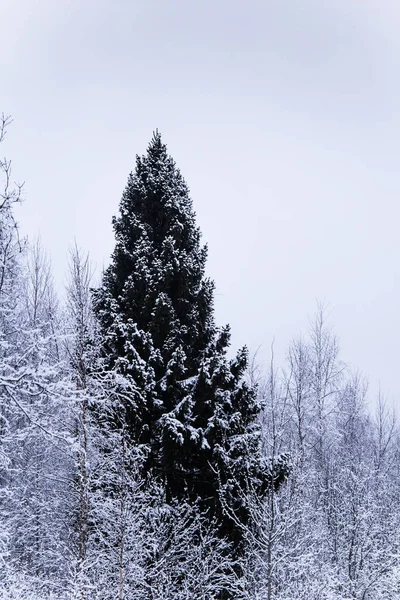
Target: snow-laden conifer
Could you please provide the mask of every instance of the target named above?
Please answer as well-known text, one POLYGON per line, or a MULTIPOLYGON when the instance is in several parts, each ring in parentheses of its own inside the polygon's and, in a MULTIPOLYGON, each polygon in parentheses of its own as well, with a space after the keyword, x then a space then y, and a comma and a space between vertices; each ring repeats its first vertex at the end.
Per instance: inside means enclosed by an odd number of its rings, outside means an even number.
POLYGON ((187 185, 157 131, 151 140, 146 156, 137 157, 135 172, 130 174, 120 205, 120 215, 113 220, 116 244, 111 263, 103 277, 102 286, 95 293, 95 309, 102 331, 102 352, 106 368, 121 373, 125 378, 124 401, 118 404, 116 427, 128 429, 129 443, 143 448, 146 471, 164 483, 167 500, 180 499, 198 500, 210 519, 217 516, 223 532, 238 546, 242 537, 242 527, 249 517, 244 494, 250 480, 252 489, 265 490, 271 475, 261 459, 259 418, 260 406, 256 394, 242 379, 247 363, 247 349, 242 349, 232 361, 226 357, 230 339, 229 327, 218 329, 214 323, 213 282, 205 276, 207 248, 202 245, 187 185))

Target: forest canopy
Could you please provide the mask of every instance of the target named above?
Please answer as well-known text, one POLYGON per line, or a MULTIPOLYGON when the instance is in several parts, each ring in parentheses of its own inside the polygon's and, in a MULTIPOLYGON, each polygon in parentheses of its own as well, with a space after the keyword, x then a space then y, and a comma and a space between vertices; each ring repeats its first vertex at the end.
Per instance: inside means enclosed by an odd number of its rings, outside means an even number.
MULTIPOLYGON (((99 287, 94 284, 90 256, 76 247, 72 248, 65 300, 59 301, 53 282, 50 260, 40 243, 22 238, 13 211, 21 199, 21 188, 12 184, 10 160, 1 160, 0 242, 0 599, 53 600, 303 600, 383 600, 400 597, 400 439, 396 418, 380 396, 374 413, 368 409, 367 382, 341 359, 339 343, 319 306, 306 337, 294 337, 283 364, 260 365, 245 347, 229 358, 230 328, 216 324, 214 316, 214 282, 207 277, 207 247, 203 245, 189 189, 158 131, 154 133, 145 154, 137 157, 113 220, 115 247, 99 287)), ((1 143, 11 120, 3 116, 0 131, 1 143)))

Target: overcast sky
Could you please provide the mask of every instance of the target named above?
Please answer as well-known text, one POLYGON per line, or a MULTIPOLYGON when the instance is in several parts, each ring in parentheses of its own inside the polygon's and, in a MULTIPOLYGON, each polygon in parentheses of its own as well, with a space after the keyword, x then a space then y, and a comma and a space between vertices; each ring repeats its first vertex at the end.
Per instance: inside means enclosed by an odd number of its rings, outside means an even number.
POLYGON ((247 343, 253 349, 262 343, 266 356, 273 336, 278 356, 284 356, 289 339, 305 329, 319 299, 330 305, 330 320, 341 341, 342 357, 367 375, 374 391, 380 384, 391 400, 399 401, 400 277, 399 201, 400 195, 400 5, 398 0, 73 0, 0 0, 0 110, 13 115, 14 121, 1 152, 13 159, 15 179, 26 181, 24 206, 17 211, 22 231, 32 237, 39 233, 52 259, 58 287, 65 281, 67 251, 75 237, 99 269, 108 262, 113 246, 111 223, 136 154, 144 152, 154 129, 158 128, 189 185, 203 236, 209 247, 208 273, 217 281, 217 322, 232 324, 234 347, 247 343))

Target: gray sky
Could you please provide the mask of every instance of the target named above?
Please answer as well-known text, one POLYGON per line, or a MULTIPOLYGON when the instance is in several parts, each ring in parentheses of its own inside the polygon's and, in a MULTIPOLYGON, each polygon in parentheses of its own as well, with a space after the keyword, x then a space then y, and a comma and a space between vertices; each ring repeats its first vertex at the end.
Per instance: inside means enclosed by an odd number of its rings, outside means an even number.
POLYGON ((2 150, 13 159, 15 179, 26 180, 26 201, 18 213, 23 232, 33 237, 38 231, 51 256, 58 285, 64 284, 68 247, 75 237, 99 268, 107 263, 113 244, 111 224, 136 153, 144 153, 153 130, 158 127, 190 187, 199 223, 209 247, 208 273, 217 281, 217 322, 232 324, 234 347, 247 343, 252 349, 263 343, 266 355, 273 335, 278 356, 283 356, 289 340, 306 327, 318 299, 329 304, 332 323, 341 341, 343 358, 367 374, 374 390, 379 384, 392 400, 400 398, 398 381, 400 318, 399 238, 400 6, 397 0, 201 0, 2 0, 0 28, 0 110, 12 114, 15 120, 2 150))

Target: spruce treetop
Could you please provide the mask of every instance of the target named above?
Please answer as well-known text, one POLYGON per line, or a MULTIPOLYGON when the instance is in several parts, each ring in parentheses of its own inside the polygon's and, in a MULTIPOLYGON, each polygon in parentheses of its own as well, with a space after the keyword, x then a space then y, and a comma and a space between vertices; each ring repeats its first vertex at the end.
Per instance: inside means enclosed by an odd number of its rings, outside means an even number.
POLYGON ((130 174, 120 205, 120 215, 113 219, 116 242, 111 264, 104 275, 104 287, 115 302, 108 302, 108 310, 123 315, 126 322, 132 321, 137 327, 150 333, 155 347, 166 352, 168 356, 181 344, 188 348, 194 345, 192 355, 210 341, 214 331, 213 310, 213 283, 204 277, 207 248, 200 245, 200 231, 195 222, 195 215, 186 183, 172 158, 168 155, 166 146, 162 143, 160 134, 156 132, 150 142, 146 156, 136 158, 136 171, 130 174))

